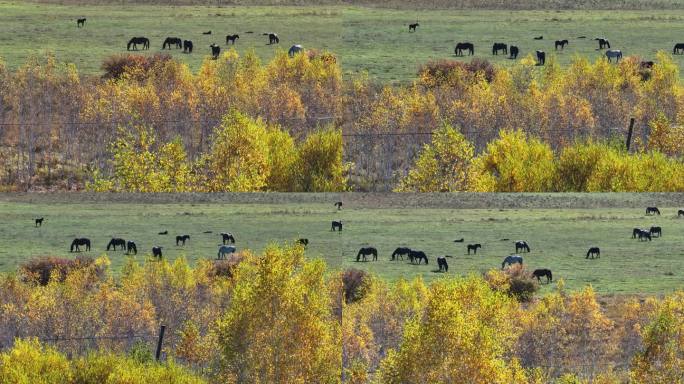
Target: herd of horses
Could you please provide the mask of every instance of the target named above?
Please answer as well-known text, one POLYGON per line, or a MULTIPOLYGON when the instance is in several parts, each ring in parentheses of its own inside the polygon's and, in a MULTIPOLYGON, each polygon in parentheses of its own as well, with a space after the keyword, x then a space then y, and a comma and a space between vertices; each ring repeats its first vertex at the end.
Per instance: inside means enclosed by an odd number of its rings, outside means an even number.
MULTIPOLYGON (((424 251, 405 247, 397 247, 390 256, 390 261, 397 261, 406 259, 412 264, 423 264, 428 265, 428 256, 424 251)), ((515 253, 505 257, 500 265, 502 270, 514 264, 523 264, 523 257, 519 253, 525 252, 530 254, 531 248, 527 242, 523 240, 514 241, 515 253)), ((227 255, 236 253, 237 249, 235 245, 237 239, 231 232, 220 232, 222 243, 218 245, 217 260, 225 259, 227 255)), ((136 242, 115 237, 109 241, 106 247, 107 251, 117 251, 117 247, 128 254, 136 255, 138 251, 136 242)), ((632 232, 632 238, 642 241, 651 241, 655 238, 662 238, 663 232, 661 226, 652 226, 648 229, 640 228, 634 228, 632 232)), ((356 255, 356 261, 378 261, 378 248, 370 246, 361 247, 356 255)), ((91 239, 81 237, 73 239, 70 248, 70 252, 91 251, 91 239)), ((545 277, 547 282, 551 282, 553 278, 551 270, 547 268, 533 270, 532 276, 540 280, 545 277)), ((448 258, 453 256, 446 255, 437 257, 438 272, 448 272, 448 258)), ((586 259, 600 258, 601 254, 600 248, 592 245, 586 253, 586 259)), ((187 233, 175 237, 176 246, 183 246, 192 238, 187 233)), ((482 249, 482 243, 466 244, 467 254, 477 254, 478 249, 482 249)), ((342 220, 333 220, 331 224, 331 231, 341 232, 343 228, 342 220)), ((152 248, 152 257, 159 259, 163 257, 162 246, 157 245, 152 248)), ((658 207, 646 207, 646 216, 657 215, 662 215, 658 207)), ((310 241, 306 238, 299 238, 296 243, 306 248, 310 241)), ((35 227, 42 227, 45 217, 34 218, 35 227)), ((684 208, 677 211, 677 217, 684 218, 684 208)), ((342 209, 343 203, 339 201, 334 204, 338 211, 342 209)), ((454 240, 455 243, 465 243, 464 238, 454 240)), ((168 235, 168 231, 158 232, 158 235, 168 235)), ((213 231, 205 231, 204 234, 209 234, 213 231)), ((509 239, 500 239, 504 241, 509 241, 509 239)))
MULTIPOLYGON (((492 55, 499 55, 499 53, 506 55, 510 54, 509 59, 517 59, 520 52, 520 48, 514 45, 510 45, 500 42, 495 42, 492 46, 492 55)), ((605 53, 607 59, 610 63, 614 58, 618 62, 622 57, 622 51, 615 49, 610 49, 610 43, 607 38, 598 37, 593 40, 598 40, 599 50, 608 49, 605 53)), ((454 49, 455 56, 463 56, 465 51, 469 56, 474 55, 475 47, 473 43, 469 42, 458 42, 454 49)), ((536 50, 535 53, 537 60, 537 65, 541 66, 545 65, 546 52, 542 50, 536 50)), ((568 39, 554 41, 555 50, 564 50, 565 47, 570 44, 568 39)), ((684 43, 675 45, 675 53, 680 52, 684 53, 684 43)), ((543 36, 533 37, 534 40, 543 40, 543 36)), ((581 36, 577 39, 586 39, 586 36, 581 36)), ((646 63, 653 63, 651 62, 643 62, 646 63)))

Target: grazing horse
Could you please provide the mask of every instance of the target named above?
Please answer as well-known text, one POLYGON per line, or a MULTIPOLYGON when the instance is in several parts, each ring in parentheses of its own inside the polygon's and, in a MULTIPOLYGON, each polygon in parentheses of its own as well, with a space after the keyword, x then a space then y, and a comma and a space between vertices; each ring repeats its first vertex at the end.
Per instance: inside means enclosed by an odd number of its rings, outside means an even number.
POLYGON ((299 44, 294 44, 296 45, 291 46, 289 50, 288 51, 288 55, 289 57, 293 57, 298 53, 303 52, 304 50, 303 46, 299 44))
POLYGON ((673 52, 674 55, 679 54, 684 54, 684 43, 677 43, 674 45, 673 52))
POLYGON ((308 246, 309 242, 310 241, 306 238, 301 238, 297 240, 296 243, 302 245, 305 249, 308 246))
POLYGON ((277 34, 275 33, 263 33, 264 36, 268 36, 269 38, 269 45, 276 44, 280 43, 279 42, 279 38, 277 34))
POLYGON ((91 243, 90 239, 84 238, 77 238, 72 241, 70 249, 70 252, 74 252, 74 248, 77 252, 80 252, 80 246, 84 246, 86 247, 86 251, 90 251, 91 243))
POLYGON ((419 26, 419 23, 412 23, 414 24, 409 24, 409 32, 415 32, 417 27, 419 26))
POLYGON ((236 40, 240 39, 238 34, 233 34, 235 35, 227 35, 226 38, 226 44, 230 43, 233 45, 235 44, 236 40))
POLYGON ((640 241, 644 241, 649 240, 647 241, 652 241, 652 237, 650 231, 644 230, 639 230, 639 232, 638 236, 640 241))
POLYGON ((223 245, 219 246, 217 258, 220 259, 225 259, 226 254, 232 254, 236 252, 236 247, 231 245, 223 245))
POLYGON ((605 53, 609 63, 612 62, 612 59, 615 58, 617 63, 623 56, 621 50, 607 50, 605 53))
POLYGON ((530 252, 530 248, 528 244, 524 241, 520 240, 521 241, 516 241, 515 244, 516 253, 517 253, 522 250, 524 250, 529 253, 530 252))
POLYGON ((137 255, 137 247, 134 241, 128 241, 126 245, 127 251, 126 253, 129 254, 133 253, 133 254, 137 255))
POLYGON ((163 256, 162 253, 162 247, 160 246, 156 246, 152 248, 153 257, 157 258, 161 260, 163 256))
POLYGON ((499 51, 503 51, 504 54, 508 54, 508 46, 504 43, 494 43, 492 49, 492 54, 497 56, 499 51))
POLYGON ((86 22, 86 18, 78 18, 77 21, 77 28, 79 28, 84 27, 86 22))
POLYGON ((211 35, 212 33, 211 29, 210 31, 204 32, 201 34, 206 35, 211 35))
POLYGON ((652 237, 662 237, 662 228, 658 226, 654 226, 650 228, 649 232, 652 237))
POLYGON ((545 65, 545 59, 546 55, 544 51, 538 50, 536 52, 537 60, 537 64, 538 66, 542 66, 545 65))
POLYGON ((150 45, 150 40, 144 37, 134 37, 129 40, 129 41, 127 45, 127 50, 130 50, 132 45, 133 49, 133 50, 137 50, 137 46, 138 44, 142 44, 143 46, 142 50, 148 50, 150 45))
POLYGON ((569 44, 569 41, 566 39, 562 40, 559 40, 555 41, 555 50, 559 50, 558 49, 560 46, 561 50, 564 50, 564 47, 569 44))
POLYGON ((410 250, 408 257, 410 261, 413 264, 417 259, 417 263, 420 264, 421 260, 425 260, 425 264, 427 265, 428 263, 428 259, 426 255, 423 251, 418 251, 410 250))
POLYGON ((469 256, 471 250, 473 250, 475 255, 477 253, 477 249, 482 247, 481 244, 468 244, 467 247, 467 252, 469 256))
POLYGON ((519 55, 519 48, 516 46, 511 45, 509 51, 511 60, 512 59, 517 59, 518 53, 519 55))
POLYGON ((193 42, 189 40, 184 40, 183 43, 183 53, 188 53, 188 54, 192 53, 193 49, 193 42))
POLYGON ((411 249, 406 247, 399 247, 394 250, 394 251, 391 256, 391 260, 398 260, 400 256, 403 261, 403 255, 409 255, 411 251, 411 249))
POLYGON ((455 46, 454 52, 456 56, 463 56, 463 50, 467 50, 468 51, 468 55, 474 55, 474 44, 467 42, 464 43, 460 42, 455 46))
POLYGON ((684 210, 678 210, 678 217, 684 216, 684 210))
POLYGON ((647 207, 646 210, 646 215, 648 215, 655 214, 660 215, 660 212, 658 208, 656 207, 647 207))
POLYGON ((340 201, 337 202, 336 203, 335 201, 334 206, 336 206, 338 210, 342 210, 341 209, 343 205, 344 204, 340 201))
POLYGON ((163 48, 161 49, 167 49, 165 48, 171 49, 174 44, 178 49, 182 48, 182 39, 175 37, 168 37, 164 40, 163 44, 163 48))
POLYGON ((332 221, 331 226, 331 231, 333 231, 337 230, 341 232, 343 227, 342 221, 332 221))
POLYGON ((441 256, 437 258, 437 261, 440 273, 441 272, 448 272, 448 265, 446 257, 442 256, 441 256))
POLYGON ((540 283, 541 281, 541 277, 546 277, 547 279, 547 284, 551 282, 552 282, 552 274, 551 270, 547 269, 537 269, 533 271, 532 275, 537 278, 540 283))
POLYGON ((220 52, 220 46, 219 46, 215 44, 211 44, 210 47, 211 47, 212 55, 212 59, 214 60, 218 59, 220 52))
POLYGON ((595 38, 594 40, 598 41, 599 45, 599 49, 609 48, 609 49, 611 48, 610 44, 608 40, 604 38, 595 38))
POLYGON ((235 242, 235 237, 231 234, 233 233, 220 233, 220 234, 222 237, 222 241, 224 245, 228 242, 229 242, 232 244, 236 243, 235 242))
POLYGON ((182 235, 176 236, 176 246, 180 245, 179 244, 180 242, 184 246, 186 241, 190 239, 190 235, 184 234, 186 235, 182 235))
POLYGON ((539 36, 537 37, 532 38, 535 40, 543 40, 543 36, 539 36))
POLYGON ((168 235, 168 230, 164 230, 166 231, 160 232, 159 231, 158 235, 168 235))
POLYGON ((122 250, 126 250, 126 242, 124 239, 120 238, 112 238, 108 244, 106 250, 109 251, 111 247, 115 252, 117 246, 120 246, 122 250))
POLYGON ((357 262, 361 260, 363 257, 363 261, 367 261, 367 257, 365 256, 372 255, 373 257, 373 261, 377 261, 378 255, 377 249, 373 247, 362 247, 357 254, 356 259, 357 262))
POLYGON ((600 258, 600 251, 599 247, 590 247, 586 255, 585 259, 588 259, 590 256, 593 260, 595 258, 593 257, 600 258))
POLYGON ((504 269, 506 265, 511 265, 515 263, 517 263, 521 265, 523 265, 523 260, 522 256, 518 255, 509 255, 503 260, 501 269, 503 270, 504 269))
POLYGON ((37 227, 41 226, 42 228, 42 224, 44 220, 44 217, 40 217, 42 218, 36 218, 35 221, 35 227, 37 227))

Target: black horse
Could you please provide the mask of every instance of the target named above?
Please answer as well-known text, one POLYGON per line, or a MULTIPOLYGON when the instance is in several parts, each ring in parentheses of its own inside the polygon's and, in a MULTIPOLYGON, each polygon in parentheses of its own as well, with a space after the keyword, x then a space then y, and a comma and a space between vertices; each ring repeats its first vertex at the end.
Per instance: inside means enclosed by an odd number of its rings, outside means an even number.
POLYGON ((639 228, 633 228, 632 238, 634 239, 638 237, 640 232, 643 230, 639 228))
POLYGON ((342 210, 341 209, 343 205, 344 204, 340 201, 337 202, 336 203, 335 201, 334 206, 336 206, 338 210, 342 210))
POLYGON ((504 54, 508 54, 508 48, 507 44, 503 43, 494 43, 492 49, 492 54, 497 56, 499 51, 503 51, 504 54))
POLYGON ((126 242, 124 239, 120 238, 112 238, 108 244, 106 250, 109 251, 111 247, 115 252, 117 246, 120 246, 122 250, 126 250, 126 242))
POLYGON ((235 35, 227 35, 226 38, 226 44, 231 43, 233 46, 238 38, 239 40, 239 35, 237 34, 233 34, 235 35))
POLYGON ((184 247, 186 240, 190 240, 190 235, 184 234, 186 235, 182 235, 176 236, 176 246, 180 245, 178 244, 181 243, 184 247))
POLYGON ((168 37, 164 40, 163 44, 163 48, 161 49, 165 49, 168 47, 170 50, 173 44, 174 45, 179 49, 182 48, 182 39, 175 37, 168 37))
POLYGON ((673 54, 684 54, 684 43, 676 43, 674 46, 673 50, 673 54))
POLYGON ((342 231, 343 226, 342 221, 332 221, 331 226, 331 231, 337 231, 335 230, 342 231))
POLYGON ((415 260, 419 265, 421 262, 421 260, 425 260, 425 264, 427 265, 428 263, 428 259, 426 255, 423 251, 417 251, 411 250, 408 255, 409 261, 413 264, 415 260))
POLYGON ((516 253, 518 253, 522 250, 524 250, 529 253, 530 252, 530 248, 526 241, 516 241, 515 245, 516 253))
POLYGON ((539 36, 537 37, 532 38, 535 40, 543 40, 543 36, 539 36))
POLYGON ((310 241, 306 238, 301 238, 297 240, 296 243, 302 245, 305 249, 308 246, 309 242, 310 241))
POLYGON ((193 42, 189 40, 184 40, 183 43, 183 52, 188 54, 192 53, 193 49, 193 42))
POLYGON ((467 247, 467 252, 469 256, 471 250, 475 252, 473 253, 476 254, 477 253, 477 249, 482 247, 481 244, 477 243, 479 244, 468 244, 467 247))
POLYGON ((78 18, 77 21, 77 28, 79 28, 84 27, 86 22, 86 18, 78 18))
POLYGON ((652 237, 662 237, 662 228, 658 226, 654 226, 650 228, 649 232, 652 237))
POLYGON ((644 241, 649 240, 647 241, 652 241, 652 237, 650 231, 644 230, 639 230, 638 237, 640 241, 644 241))
POLYGON ((363 261, 367 261, 367 257, 368 255, 372 255, 373 257, 373 261, 377 261, 378 257, 378 253, 376 248, 372 247, 362 247, 357 254, 356 260, 357 262, 361 260, 363 257, 363 261))
POLYGON ((163 255, 162 254, 162 247, 160 246, 156 246, 152 248, 153 257, 157 258, 161 260, 163 255))
POLYGON ((547 279, 547 284, 553 281, 551 280, 553 279, 551 270, 547 269, 537 269, 533 271, 532 275, 537 278, 540 283, 541 281, 541 277, 546 277, 547 279))
POLYGON ((646 210, 646 215, 650 215, 655 214, 659 215, 661 214, 658 208, 656 207, 647 207, 646 210))
POLYGON ((394 251, 391 256, 391 260, 398 260, 400 256, 403 261, 403 255, 409 255, 411 251, 411 249, 406 247, 399 247, 394 250, 394 251))
POLYGON ((164 230, 166 231, 160 232, 159 231, 158 235, 168 235, 168 230, 164 230))
POLYGON ((440 273, 441 272, 448 272, 448 265, 446 257, 442 256, 441 256, 437 258, 437 261, 440 273))
POLYGON ((609 49, 611 48, 610 44, 608 40, 604 38, 595 38, 594 40, 598 41, 599 45, 599 49, 609 48, 609 49))
POLYGON ((206 35, 211 35, 212 33, 211 29, 210 31, 204 32, 201 34, 206 35))
POLYGON ((137 255, 137 248, 136 243, 132 241, 128 241, 126 245, 127 252, 126 253, 126 254, 130 254, 132 253, 135 255, 137 255))
POLYGON ((409 32, 415 32, 417 27, 419 26, 419 23, 412 23, 414 24, 409 24, 409 32))
POLYGON ((44 217, 40 217, 42 218, 36 218, 35 221, 35 227, 37 227, 42 226, 43 220, 44 222, 44 217))
POLYGON ((684 216, 684 210, 678 210, 678 217, 684 216))
POLYGON ((596 258, 600 258, 600 251, 599 247, 591 247, 588 251, 585 258, 587 259, 591 257, 593 260, 596 256, 596 258))
POLYGON ((91 246, 91 242, 89 239, 85 238, 77 238, 72 241, 70 249, 70 252, 74 252, 74 248, 77 252, 80 252, 80 246, 84 246, 86 247, 86 251, 90 251, 91 246))
POLYGON ((459 42, 455 47, 454 51, 455 55, 459 56, 463 56, 463 50, 467 50, 469 55, 474 55, 474 46, 472 43, 466 42, 465 43, 459 42))
POLYGON ((512 59, 517 59, 518 53, 519 55, 519 48, 516 46, 511 45, 509 51, 511 60, 512 59))
POLYGON ((279 42, 279 38, 277 34, 275 33, 265 33, 262 35, 267 36, 268 36, 269 40, 269 45, 276 44, 280 43, 279 42))
POLYGON ((210 47, 211 47, 212 55, 212 59, 217 60, 220 54, 220 46, 219 46, 215 44, 211 44, 210 47))
POLYGON ((544 51, 538 50, 536 52, 537 60, 537 64, 538 66, 542 66, 545 65, 545 59, 546 55, 544 51))
POLYGON ((137 50, 137 45, 140 44, 143 46, 142 50, 148 50, 150 45, 150 40, 144 37, 132 37, 134 38, 130 39, 127 45, 127 50, 130 50, 132 45, 133 49, 133 50, 137 50))
POLYGON ((566 39, 562 40, 559 40, 555 41, 555 50, 558 50, 559 47, 563 50, 565 46, 569 44, 569 41, 566 39))
POLYGON ((453 241, 457 243, 462 243, 464 242, 464 238, 460 238, 462 239, 457 239, 453 241))
POLYGON ((224 245, 228 242, 230 242, 232 244, 236 243, 235 242, 235 238, 233 234, 231 233, 220 233, 220 234, 222 237, 222 242, 224 245))

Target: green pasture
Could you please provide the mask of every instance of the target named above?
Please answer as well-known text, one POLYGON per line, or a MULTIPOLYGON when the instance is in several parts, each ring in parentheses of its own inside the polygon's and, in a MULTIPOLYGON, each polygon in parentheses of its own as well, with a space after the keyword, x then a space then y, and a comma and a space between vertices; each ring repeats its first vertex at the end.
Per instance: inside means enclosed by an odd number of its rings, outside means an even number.
MULTIPOLYGON (((608 37, 613 48, 622 49, 625 55, 638 55, 652 60, 659 49, 671 52, 674 42, 684 42, 684 10, 624 11, 574 11, 398 10, 343 6, 276 7, 121 5, 53 5, 22 2, 0 2, 0 55, 11 69, 25 62, 28 56, 54 52, 60 60, 75 63, 82 73, 98 74, 104 56, 126 52, 126 43, 133 35, 151 38, 151 50, 145 54, 160 52, 164 37, 171 36, 192 40, 196 51, 191 55, 183 55, 180 50, 172 51, 173 56, 187 63, 195 71, 210 52, 209 44, 218 43, 226 50, 225 35, 239 33, 240 38, 234 48, 241 52, 253 50, 264 60, 268 60, 280 49, 286 50, 293 44, 301 44, 306 47, 332 51, 339 56, 345 76, 367 71, 372 78, 382 81, 405 82, 411 80, 421 64, 432 59, 453 58, 453 46, 460 41, 470 41, 476 45, 476 57, 485 58, 501 65, 510 65, 515 61, 491 54, 492 42, 503 42, 520 46, 522 57, 541 48, 566 66, 575 56, 588 57, 593 60, 603 55, 592 38, 598 36, 608 37), (260 34, 273 31, 281 37, 280 45, 267 45, 267 37, 260 34), (571 44, 563 51, 555 52, 553 42, 558 39, 568 39, 571 44), (76 28, 76 17, 87 17, 86 28, 76 28), (421 23, 416 33, 409 33, 407 24, 415 22, 421 23), (545 40, 532 40, 542 34, 545 40), (211 29, 212 35, 201 34, 211 29)), ((684 55, 675 57, 680 65, 684 59, 684 55)))
MULTIPOLYGON (((18 265, 29 258, 48 255, 76 257, 67 251, 73 237, 89 237, 93 242, 92 256, 104 255, 107 241, 113 236, 135 240, 141 253, 136 257, 141 260, 149 255, 152 245, 164 246, 164 256, 169 259, 184 257, 191 261, 216 258, 220 232, 229 231, 236 235, 238 249, 263 250, 268 244, 290 242, 303 236, 311 240, 306 254, 312 258, 323 258, 332 269, 353 267, 367 270, 387 279, 410 278, 419 275, 428 280, 439 278, 442 274, 434 272, 436 256, 449 255, 450 275, 480 274, 492 268, 499 268, 503 258, 514 252, 513 240, 522 239, 529 241, 532 251, 523 255, 528 268, 551 268, 556 278, 563 278, 569 288, 576 289, 591 283, 601 293, 663 293, 684 287, 684 218, 676 218, 677 206, 660 206, 662 217, 645 216, 644 209, 615 207, 615 201, 589 209, 571 207, 537 208, 526 205, 515 206, 515 196, 507 196, 505 201, 495 195, 482 195, 482 209, 461 209, 452 204, 426 201, 426 207, 401 207, 401 197, 391 196, 392 203, 380 197, 362 205, 347 197, 343 210, 338 211, 325 199, 300 197, 289 202, 269 200, 268 195, 232 202, 191 203, 187 202, 158 203, 135 199, 130 202, 88 202, 75 194, 66 201, 53 201, 49 195, 37 195, 29 200, 0 200, 0 272, 15 271, 18 265), (412 265, 405 261, 390 261, 389 256, 397 245, 425 251, 429 255, 430 265, 412 265), (648 243, 631 239, 632 227, 661 226, 665 235, 648 243), (369 245, 377 247, 380 253, 378 262, 355 262, 357 249, 369 245), (590 246, 599 246, 602 252, 601 259, 587 260, 584 255, 590 246), (481 243, 484 248, 476 255, 465 255, 466 243, 481 243), (191 238, 185 247, 174 245, 175 235, 190 234, 191 238), (331 220, 343 220, 344 231, 330 232, 331 220), (33 217, 46 217, 42 227, 34 228, 33 217), (453 243, 458 238, 465 238, 465 243, 453 243), (164 230, 170 231, 167 236, 157 234, 164 230)), ((123 252, 108 252, 114 271, 118 273, 126 258, 123 252)), ((616 196, 627 207, 635 200, 634 194, 616 196)), ((583 197, 579 194, 566 200, 581 202, 583 197)))

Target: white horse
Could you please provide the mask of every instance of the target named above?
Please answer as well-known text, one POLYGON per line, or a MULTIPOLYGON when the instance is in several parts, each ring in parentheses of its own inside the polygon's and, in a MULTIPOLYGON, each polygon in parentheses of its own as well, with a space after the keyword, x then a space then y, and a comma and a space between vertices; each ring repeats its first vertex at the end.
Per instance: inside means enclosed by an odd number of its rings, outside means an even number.
POLYGON ((294 57, 295 55, 296 54, 304 51, 304 49, 302 45, 298 44, 291 46, 289 50, 288 49, 288 54, 290 57, 294 57))
POLYGON ((609 62, 612 62, 612 58, 615 58, 617 63, 622 58, 622 54, 621 50, 607 50, 605 53, 606 57, 607 57, 609 62))
POLYGON ((231 245, 220 245, 218 251, 218 259, 224 259, 226 258, 226 254, 232 254, 236 252, 236 247, 231 245))

